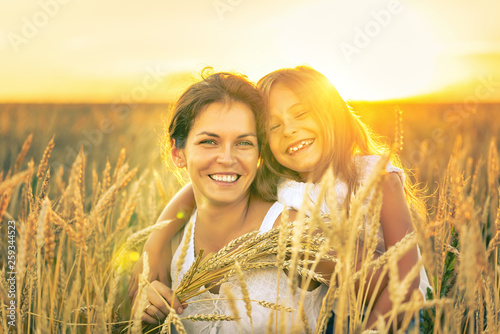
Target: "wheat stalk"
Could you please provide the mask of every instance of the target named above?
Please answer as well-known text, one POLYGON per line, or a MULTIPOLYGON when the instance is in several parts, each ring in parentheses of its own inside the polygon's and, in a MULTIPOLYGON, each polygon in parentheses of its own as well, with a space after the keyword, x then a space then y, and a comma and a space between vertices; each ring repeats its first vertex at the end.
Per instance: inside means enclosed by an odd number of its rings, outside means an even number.
POLYGON ((245 277, 238 261, 237 262, 236 260, 234 265, 239 284, 244 303, 245 303, 246 312, 249 319, 251 328, 253 334, 253 326, 252 309, 250 297, 245 280, 245 277))
POLYGON ((14 168, 14 174, 20 168, 25 157, 31 145, 33 138, 33 133, 29 134, 22 146, 20 153, 17 155, 16 162, 14 168))
POLYGON ((38 170, 36 175, 39 180, 44 174, 47 169, 48 161, 53 148, 54 148, 55 142, 54 143, 55 134, 51 139, 46 147, 39 165, 38 170))
POLYGON ((227 297, 228 304, 232 314, 237 323, 238 327, 238 332, 241 333, 241 328, 240 317, 238 309, 236 303, 236 299, 229 285, 225 285, 221 287, 221 290, 227 297))

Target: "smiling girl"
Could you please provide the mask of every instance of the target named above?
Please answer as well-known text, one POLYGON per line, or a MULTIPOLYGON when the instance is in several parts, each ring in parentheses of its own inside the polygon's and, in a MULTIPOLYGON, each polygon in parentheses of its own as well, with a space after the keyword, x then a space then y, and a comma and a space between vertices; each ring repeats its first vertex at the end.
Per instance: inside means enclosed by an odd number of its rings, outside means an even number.
MULTIPOLYGON (((312 68, 302 66, 292 69, 281 69, 267 75, 259 81, 258 87, 264 93, 268 114, 268 144, 263 149, 262 158, 267 168, 281 178, 278 187, 278 201, 288 206, 298 210, 307 196, 320 207, 322 213, 328 213, 328 206, 325 199, 316 198, 319 191, 319 182, 329 167, 332 169, 336 179, 335 189, 338 205, 344 207, 349 213, 350 199, 367 180, 382 154, 389 152, 388 147, 360 121, 327 78, 312 68), (313 187, 307 187, 307 181, 314 183, 313 187)), ((381 254, 401 240, 413 230, 408 204, 421 214, 425 214, 423 204, 415 195, 410 183, 400 165, 397 156, 392 155, 392 160, 386 167, 387 174, 382 188, 383 196, 376 252, 381 254)), ((392 306, 387 285, 381 292, 369 317, 367 324, 372 325, 379 315, 383 315, 390 311, 392 306)), ((402 280, 417 263, 420 254, 416 245, 398 261, 399 276, 402 280)), ((410 299, 414 290, 419 289, 425 300, 426 290, 430 285, 423 266, 419 275, 412 281, 404 300, 410 299)))

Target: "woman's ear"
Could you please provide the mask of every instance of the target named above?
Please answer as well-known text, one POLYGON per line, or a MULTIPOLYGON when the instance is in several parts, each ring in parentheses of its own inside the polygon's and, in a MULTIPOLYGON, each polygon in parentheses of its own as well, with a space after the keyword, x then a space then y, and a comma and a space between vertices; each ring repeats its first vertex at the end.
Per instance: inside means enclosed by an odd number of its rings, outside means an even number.
POLYGON ((177 167, 182 168, 186 166, 186 163, 184 154, 182 149, 176 147, 175 145, 175 141, 173 138, 171 141, 171 156, 174 163, 177 167))

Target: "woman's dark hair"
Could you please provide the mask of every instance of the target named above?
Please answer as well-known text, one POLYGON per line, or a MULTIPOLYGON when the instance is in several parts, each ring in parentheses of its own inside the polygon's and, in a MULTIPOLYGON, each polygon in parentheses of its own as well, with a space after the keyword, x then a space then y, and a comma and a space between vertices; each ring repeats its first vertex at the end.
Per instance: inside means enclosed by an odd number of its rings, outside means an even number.
MULTIPOLYGON (((262 146, 265 139, 265 125, 266 117, 264 113, 264 106, 261 94, 254 85, 245 76, 224 72, 220 72, 204 77, 202 81, 196 83, 190 86, 180 97, 172 110, 171 117, 168 127, 167 149, 164 153, 164 161, 170 151, 170 146, 173 138, 175 147, 181 149, 185 147, 187 137, 195 121, 200 114, 209 105, 213 103, 224 103, 241 102, 248 106, 252 111, 255 117, 259 153, 261 152, 262 146)), ((262 198, 262 199, 271 201, 276 199, 276 185, 273 177, 269 178, 269 171, 262 171, 262 164, 259 164, 256 176, 250 188, 251 193, 262 198)))

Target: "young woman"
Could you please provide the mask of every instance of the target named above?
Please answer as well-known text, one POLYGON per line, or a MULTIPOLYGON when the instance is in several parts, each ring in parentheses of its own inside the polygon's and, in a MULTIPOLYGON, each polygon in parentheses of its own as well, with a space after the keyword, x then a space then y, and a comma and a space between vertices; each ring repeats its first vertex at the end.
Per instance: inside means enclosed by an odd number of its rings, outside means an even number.
MULTIPOLYGON (((293 69, 282 69, 268 74, 259 81, 258 86, 265 98, 267 115, 266 127, 268 144, 263 146, 262 159, 265 166, 275 177, 280 178, 278 189, 278 202, 299 210, 305 196, 309 197, 327 213, 328 209, 324 199, 317 198, 318 185, 310 187, 310 192, 306 194, 307 182, 318 183, 328 168, 332 169, 337 180, 336 191, 338 204, 348 211, 351 197, 366 181, 380 155, 388 151, 387 147, 358 119, 327 78, 320 73, 308 67, 301 66, 293 69)), ((405 176, 395 155, 386 168, 388 173, 383 184, 383 201, 380 218, 381 226, 378 232, 377 253, 383 253, 413 230, 407 202, 418 209, 423 206, 413 194, 411 186, 405 176)), ((149 251, 152 266, 156 268, 150 274, 151 278, 164 279, 160 245, 171 237, 185 222, 181 219, 177 219, 167 228, 152 235, 144 247, 149 251)), ((188 185, 172 201, 165 209, 159 220, 175 218, 178 208, 189 206, 192 199, 191 189, 188 185)), ((367 324, 373 324, 379 315, 386 314, 392 307, 387 287, 380 292, 367 324)), ((398 263, 399 277, 404 277, 417 262, 419 256, 417 246, 404 255, 398 263)), ((420 289, 425 297, 425 290, 429 285, 425 272, 422 267, 420 276, 413 280, 406 299, 410 297, 413 290, 420 289)), ((132 287, 131 294, 135 293, 132 287)))
MULTIPOLYGON (((167 269, 164 282, 154 280, 146 293, 149 302, 143 313, 143 321, 154 324, 164 319, 169 312, 164 300, 170 301, 172 307, 184 316, 191 314, 232 314, 224 289, 207 291, 189 300, 190 304, 185 310, 176 299, 172 302, 172 290, 193 263, 200 250, 204 249, 206 254, 218 251, 232 240, 252 231, 266 232, 279 223, 283 205, 272 201, 273 194, 266 192, 268 181, 260 173, 258 164, 264 133, 263 104, 259 91, 242 77, 226 73, 216 73, 189 87, 177 102, 169 128, 170 152, 173 161, 177 168, 185 168, 190 177, 196 210, 191 216, 192 230, 184 235, 181 244, 188 243, 187 253, 180 272, 176 270, 180 255, 180 247, 173 252, 167 252, 164 259, 167 269)), ((252 299, 276 303, 277 294, 286 296, 287 278, 283 271, 271 268, 246 270, 245 279, 248 291, 252 299), (281 279, 278 287, 278 274, 281 279)), ((188 333, 216 332, 235 333, 242 328, 244 332, 265 332, 271 310, 259 305, 252 305, 252 324, 246 316, 240 320, 241 328, 233 321, 203 322, 183 321, 188 333)), ((306 292, 306 312, 310 325, 314 328, 327 287, 316 284, 310 287, 315 289, 306 292)), ((238 279, 234 278, 223 284, 228 286, 238 298, 242 298, 238 279)), ((236 304, 242 314, 246 314, 244 302, 237 299, 236 304)))

